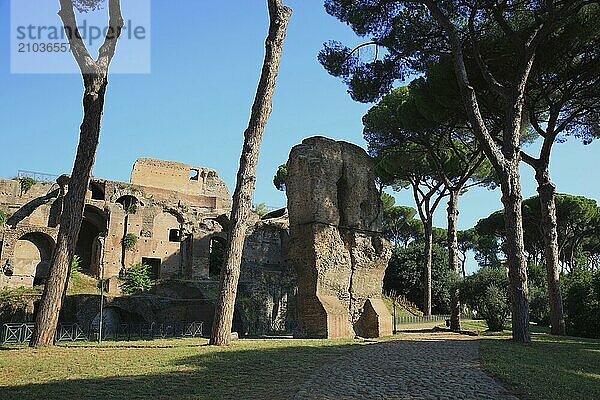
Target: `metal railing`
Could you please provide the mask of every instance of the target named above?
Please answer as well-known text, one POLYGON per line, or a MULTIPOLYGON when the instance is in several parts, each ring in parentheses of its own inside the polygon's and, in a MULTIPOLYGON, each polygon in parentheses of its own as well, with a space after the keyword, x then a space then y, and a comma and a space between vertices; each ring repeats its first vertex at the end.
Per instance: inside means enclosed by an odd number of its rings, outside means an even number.
MULTIPOLYGON (((107 325, 103 323, 103 340, 124 340, 128 341, 135 340, 141 340, 163 338, 203 337, 203 322, 199 321, 193 322, 159 323, 140 323, 120 324, 117 329, 111 331, 107 325)), ((90 329, 91 335, 97 338, 98 331, 90 329)))
POLYGON ((58 326, 57 331, 55 337, 55 342, 63 342, 72 341, 70 342, 79 341, 84 341, 88 340, 88 336, 81 328, 78 324, 66 325, 62 324, 58 326))
MULTIPOLYGON (((440 322, 445 321, 448 326, 448 322, 452 316, 441 314, 443 315, 419 316, 415 315, 405 316, 396 316, 396 318, 392 317, 392 323, 394 327, 394 331, 401 329, 401 325, 417 324, 435 322, 440 322)), ((462 313, 460 316, 461 319, 475 319, 475 315, 471 313, 462 313)))
POLYGON ((56 181, 59 175, 47 174, 49 173, 44 173, 33 171, 21 170, 17 170, 17 178, 19 179, 27 177, 27 178, 31 178, 37 181, 42 182, 47 182, 52 183, 56 181))
MULTIPOLYGON (((162 323, 140 323, 122 324, 115 330, 111 330, 107 324, 103 324, 103 340, 129 341, 134 340, 149 340, 163 338, 194 338, 203 336, 203 321, 194 321, 192 322, 162 323)), ((87 332, 79 324, 59 324, 55 336, 55 342, 96 341, 98 338, 98 325, 94 329, 91 325, 87 332)), ((12 323, 2 325, 0 332, 0 342, 2 345, 11 344, 23 344, 30 341, 34 327, 34 323, 12 323)))
POLYGON ((28 342, 31 338, 33 332, 34 324, 32 323, 23 323, 19 324, 4 324, 2 330, 2 344, 20 344, 28 342))

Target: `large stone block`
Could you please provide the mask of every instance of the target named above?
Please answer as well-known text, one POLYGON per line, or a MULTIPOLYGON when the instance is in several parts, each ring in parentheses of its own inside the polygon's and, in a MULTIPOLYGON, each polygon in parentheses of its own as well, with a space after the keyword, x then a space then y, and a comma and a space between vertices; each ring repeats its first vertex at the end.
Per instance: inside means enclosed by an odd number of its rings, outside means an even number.
POLYGON ((321 137, 313 137, 306 140, 292 149, 287 165, 288 175, 286 186, 290 224, 290 256, 298 276, 298 301, 300 328, 304 336, 333 338, 352 337, 356 334, 378 336, 391 333, 390 316, 380 299, 384 273, 391 254, 391 245, 380 234, 382 209, 378 191, 375 186, 375 175, 372 161, 365 151, 358 146, 321 137))

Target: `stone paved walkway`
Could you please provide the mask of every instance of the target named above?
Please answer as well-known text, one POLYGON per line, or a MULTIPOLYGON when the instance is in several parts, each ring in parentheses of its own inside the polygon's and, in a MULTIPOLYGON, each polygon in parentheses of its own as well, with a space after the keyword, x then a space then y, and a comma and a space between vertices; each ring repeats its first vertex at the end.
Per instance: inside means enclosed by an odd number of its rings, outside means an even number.
POLYGON ((503 400, 519 400, 484 372, 479 365, 479 341, 467 336, 445 333, 412 333, 403 335, 403 340, 366 345, 333 363, 320 368, 304 383, 295 397, 298 400, 351 400, 436 399, 503 400))

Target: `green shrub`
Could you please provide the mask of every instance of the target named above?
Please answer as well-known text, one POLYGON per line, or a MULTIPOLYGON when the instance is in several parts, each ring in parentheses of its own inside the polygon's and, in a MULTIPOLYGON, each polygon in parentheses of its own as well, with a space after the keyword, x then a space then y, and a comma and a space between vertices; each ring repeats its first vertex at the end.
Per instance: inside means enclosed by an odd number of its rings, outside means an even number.
POLYGON ((482 299, 482 303, 480 306, 480 310, 487 323, 488 327, 490 331, 503 331, 504 325, 509 313, 508 300, 506 293, 506 290, 500 288, 494 285, 485 288, 485 293, 482 299))
POLYGON ((549 327, 550 325, 550 312, 548 294, 547 288, 538 286, 529 286, 529 296, 530 318, 531 321, 536 323, 539 325, 549 327))
POLYGON ((21 187, 21 192, 23 193, 27 193, 38 181, 30 177, 23 177, 19 179, 21 187))
POLYGON ((21 288, 6 290, 0 290, 0 321, 5 322, 11 322, 11 319, 16 315, 18 315, 24 311, 27 305, 27 302, 24 295, 28 293, 28 290, 22 287, 21 288))
POLYGON ((596 338, 600 338, 600 271, 593 273, 589 271, 576 271, 563 278, 563 303, 567 333, 571 335, 596 338))
POLYGON ((80 270, 80 258, 78 255, 74 255, 71 263, 70 274, 71 279, 75 280, 78 278, 80 270))
POLYGON ((122 276, 123 282, 121 286, 125 294, 134 294, 138 292, 144 292, 149 290, 152 288, 153 282, 151 267, 145 264, 139 262, 131 265, 122 276))
POLYGON ((137 204, 135 203, 131 203, 125 207, 125 210, 126 214, 135 214, 137 211, 137 204))
POLYGON ((0 227, 4 225, 6 222, 7 218, 7 214, 2 210, 0 210, 0 227))
POLYGON ((509 305, 509 283, 506 271, 503 267, 483 267, 479 271, 472 275, 465 278, 460 284, 460 291, 461 301, 479 312, 486 321, 491 331, 501 331, 503 327, 510 310, 509 305))
POLYGON ((134 233, 127 233, 122 240, 122 243, 125 249, 125 250, 129 251, 135 248, 136 244, 137 244, 138 238, 134 233))

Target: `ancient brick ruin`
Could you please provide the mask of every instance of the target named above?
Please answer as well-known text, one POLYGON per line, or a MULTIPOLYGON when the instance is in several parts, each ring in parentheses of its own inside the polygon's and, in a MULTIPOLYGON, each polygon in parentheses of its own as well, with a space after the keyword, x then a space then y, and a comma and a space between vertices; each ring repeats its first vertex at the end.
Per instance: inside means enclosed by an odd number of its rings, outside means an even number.
POLYGON ((381 298, 381 292, 384 274, 391 254, 391 244, 380 235, 381 212, 380 197, 375 185, 374 167, 371 158, 359 146, 320 137, 313 137, 305 140, 292 149, 287 165, 288 173, 286 184, 291 237, 290 254, 298 276, 298 304, 300 327, 303 334, 308 337, 349 338, 359 335, 365 337, 376 337, 391 334, 391 318, 381 298))
MULTIPOLYGON (((245 243, 233 328, 242 333, 286 332, 309 337, 375 337, 391 333, 390 318, 380 298, 383 276, 390 254, 390 245, 379 236, 380 202, 375 186, 371 160, 363 150, 353 145, 321 138, 310 138, 292 150, 289 163, 288 209, 276 210, 261 218, 253 213, 245 243)), ((232 197, 215 170, 173 162, 142 158, 135 163, 128 183, 95 178, 91 180, 76 252, 80 259, 81 272, 93 278, 103 276, 109 281, 104 315, 116 325, 124 321, 153 322, 206 321, 206 332, 211 326, 220 270, 218 251, 225 246, 232 197), (137 261, 152 267, 157 282, 150 295, 122 296, 119 276, 137 261), (136 236, 138 242, 128 250, 122 240, 128 235, 136 236)), ((18 179, 0 180, 0 207, 9 217, 0 230, 0 288, 44 285, 56 238, 62 198, 68 189, 68 176, 63 175, 54 182, 37 182, 29 187, 18 179)), ((60 320, 88 326, 98 323, 99 294, 68 295, 60 320)), ((36 298, 34 294, 25 313, 27 320, 32 320, 36 298)))
MULTIPOLYGON (((163 322, 187 320, 204 320, 208 330, 212 319, 214 298, 218 289, 219 268, 214 259, 216 249, 224 247, 231 204, 230 192, 215 170, 154 159, 140 159, 135 163, 129 183, 92 178, 87 196, 83 222, 77 245, 81 273, 99 279, 103 270, 108 287, 105 315, 143 322, 163 322), (135 262, 143 262, 151 266, 158 283, 153 291, 153 297, 130 299, 120 296, 119 275, 135 262), (137 236, 137 244, 130 250, 124 248, 123 239, 128 233, 137 236)), ((47 277, 50 258, 55 244, 61 197, 68 188, 68 176, 63 175, 54 182, 37 182, 28 188, 18 179, 0 180, 0 209, 9 216, 4 226, 0 226, 0 288, 43 286, 47 277)), ((256 214, 246 240, 240 284, 240 295, 235 317, 236 328, 243 332, 290 331, 295 328, 295 277, 287 256, 288 225, 283 211, 262 221, 256 214)), ((86 326, 97 317, 99 296, 81 295, 68 297, 65 307, 64 319, 86 326)), ((25 317, 17 316, 19 322, 32 319, 33 307, 31 302, 25 317)))
MULTIPOLYGON (((87 196, 83 222, 76 249, 82 271, 91 276, 101 276, 100 265, 104 264, 104 275, 109 281, 134 262, 144 262, 153 268, 155 276, 162 278, 179 277, 191 279, 209 278, 209 260, 211 241, 225 238, 223 225, 230 208, 230 195, 225 184, 214 170, 177 163, 150 159, 139 159, 134 165, 130 184, 100 179, 92 179, 87 196), (135 248, 130 251, 123 248, 122 241, 128 233, 138 238, 135 248)), ((57 226, 61 200, 60 193, 68 190, 68 176, 62 176, 58 181, 67 183, 63 189, 56 183, 37 183, 26 191, 18 180, 0 180, 0 205, 10 216, 7 220, 2 239, 0 286, 16 287, 20 286, 31 287, 44 282, 50 257, 58 230, 57 226)), ((110 291, 119 291, 115 285, 109 285, 110 291)))

